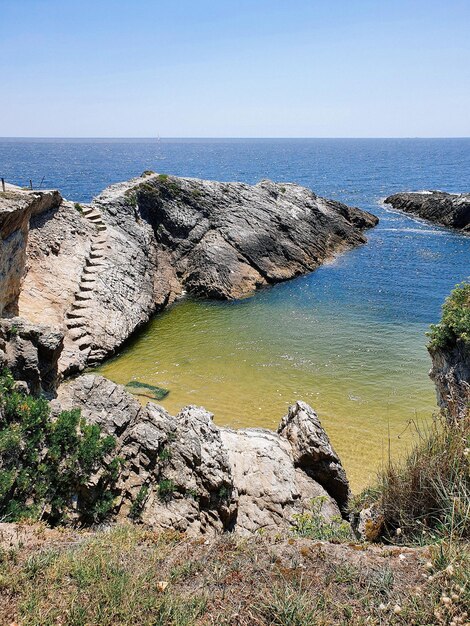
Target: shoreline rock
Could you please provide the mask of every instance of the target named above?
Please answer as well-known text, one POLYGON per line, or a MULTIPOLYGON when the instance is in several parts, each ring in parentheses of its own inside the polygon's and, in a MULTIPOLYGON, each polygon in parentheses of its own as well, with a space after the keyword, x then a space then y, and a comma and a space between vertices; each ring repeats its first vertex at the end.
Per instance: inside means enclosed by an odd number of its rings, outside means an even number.
MULTIPOLYGON (((128 517, 134 503, 144 494, 138 519, 154 528, 171 528, 193 535, 234 530, 241 534, 248 534, 261 529, 278 532, 292 528, 297 514, 310 512, 314 498, 321 498, 322 505, 320 514, 325 523, 334 523, 345 514, 349 487, 345 473, 314 411, 306 403, 296 402, 282 420, 279 434, 265 429, 245 429, 237 431, 218 427, 213 423, 211 414, 201 407, 187 406, 173 417, 162 407, 150 402, 144 407, 122 387, 100 376, 86 374, 60 386, 57 399, 52 401, 53 413, 78 407, 88 422, 98 424, 104 433, 114 436, 117 440, 116 455, 123 459, 124 466, 116 487, 114 513, 119 520, 128 517), (322 456, 335 461, 328 466, 322 463, 322 456), (316 465, 320 470, 321 478, 314 479, 316 465), (294 441, 291 433, 295 430, 297 436, 294 441), (298 460, 304 458, 304 467, 298 460)), ((92 489, 99 480, 98 476, 87 488, 92 489)))
POLYGON ((470 193, 454 194, 438 191, 424 191, 422 192, 404 192, 391 195, 385 199, 385 203, 390 205, 394 208, 417 216, 432 222, 470 234, 470 193))
POLYGON ((379 219, 365 211, 316 196, 313 192, 297 185, 264 181, 253 186, 242 183, 224 183, 153 174, 148 174, 128 182, 112 185, 86 206, 64 201, 31 218, 27 250, 28 263, 18 303, 19 314, 35 323, 48 324, 64 333, 64 350, 58 367, 64 376, 75 374, 113 354, 139 327, 185 292, 198 297, 230 299, 252 295, 257 288, 295 277, 313 270, 337 253, 366 242, 363 231, 376 225, 379 219))

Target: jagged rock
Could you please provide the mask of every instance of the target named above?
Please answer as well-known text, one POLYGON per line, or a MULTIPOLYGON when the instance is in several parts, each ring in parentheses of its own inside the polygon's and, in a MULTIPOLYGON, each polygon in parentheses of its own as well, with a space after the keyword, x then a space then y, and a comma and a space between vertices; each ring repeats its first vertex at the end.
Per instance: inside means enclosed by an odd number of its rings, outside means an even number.
POLYGON ((301 469, 309 476, 325 488, 329 495, 335 499, 342 513, 346 513, 350 493, 348 481, 340 460, 333 448, 326 433, 322 427, 319 419, 314 410, 304 402, 299 401, 290 407, 288 412, 279 425, 278 432, 281 436, 289 441, 295 465, 301 469))
POLYGON ((221 429, 222 440, 228 452, 233 474, 233 481, 238 493, 238 501, 235 530, 242 534, 254 532, 260 529, 271 531, 280 531, 289 527, 294 519, 294 515, 312 510, 312 499, 320 497, 325 500, 321 513, 326 520, 331 520, 341 515, 335 502, 317 481, 312 479, 304 472, 295 466, 292 456, 292 449, 287 440, 268 430, 254 428, 235 431, 227 429, 221 429))
POLYGON ((202 408, 186 407, 174 418, 159 406, 150 402, 144 407, 121 387, 102 377, 87 375, 60 386, 58 400, 53 402, 54 410, 79 408, 87 421, 99 424, 103 431, 117 438, 116 455, 124 460, 124 468, 117 487, 118 498, 117 509, 120 516, 127 516, 142 489, 148 490, 139 518, 153 527, 170 528, 191 533, 222 531, 231 527, 236 499, 228 457, 222 443, 219 431, 212 422, 212 416, 202 408))
POLYGON ((222 183, 153 174, 111 186, 87 205, 78 206, 65 201, 32 219, 27 253, 29 262, 19 302, 20 314, 35 322, 57 326, 65 335, 65 346, 59 369, 65 374, 71 374, 110 355, 141 325, 185 290, 195 295, 214 298, 237 298, 251 294, 257 287, 287 279, 315 269, 326 259, 340 251, 366 241, 362 231, 375 225, 378 219, 366 212, 319 197, 309 190, 295 185, 264 181, 254 186, 238 183, 222 183))
POLYGON ((447 411, 450 416, 459 420, 468 414, 470 405, 470 344, 458 338, 454 345, 447 348, 429 348, 432 360, 431 378, 435 384, 438 403, 441 408, 447 411))
POLYGON ((54 392, 58 381, 58 361, 63 345, 63 334, 44 325, 34 325, 21 318, 0 319, 0 369, 6 367, 10 369, 15 379, 25 384, 24 390, 34 395, 38 395, 42 392, 50 394, 54 392))
POLYGON ((399 193, 390 196, 385 199, 385 203, 390 204, 395 208, 418 216, 422 218, 441 225, 461 230, 470 233, 470 194, 466 193, 460 194, 453 194, 437 191, 423 191, 425 192, 399 193))
MULTIPOLYGON (((52 402, 54 413, 62 409, 80 408, 87 421, 99 424, 103 431, 117 438, 116 455, 124 460, 124 468, 116 486, 116 514, 122 517, 132 513, 134 504, 144 494, 139 518, 155 528, 172 528, 193 534, 233 530, 244 533, 260 529, 281 531, 290 528, 295 514, 311 510, 312 499, 321 496, 323 503, 321 514, 328 521, 340 515, 337 502, 328 489, 331 485, 336 486, 336 477, 341 475, 342 468, 329 443, 312 409, 301 402, 290 410, 291 419, 285 418, 283 431, 296 429, 297 438, 292 445, 289 437, 261 429, 247 429, 236 431, 214 426, 211 414, 199 407, 189 406, 173 417, 157 404, 149 403, 144 407, 121 386, 99 376, 85 375, 60 386, 57 399, 52 402), (313 478, 315 462, 312 450, 302 452, 302 443, 314 447, 311 421, 315 422, 315 436, 323 451, 318 457, 321 468, 319 472, 327 487, 323 487, 313 478), (335 479, 327 480, 328 467, 324 461, 327 454, 336 461, 329 463, 335 479), (309 458, 308 472, 295 459, 309 458)), ((88 488, 93 489, 97 481, 92 480, 88 488)))

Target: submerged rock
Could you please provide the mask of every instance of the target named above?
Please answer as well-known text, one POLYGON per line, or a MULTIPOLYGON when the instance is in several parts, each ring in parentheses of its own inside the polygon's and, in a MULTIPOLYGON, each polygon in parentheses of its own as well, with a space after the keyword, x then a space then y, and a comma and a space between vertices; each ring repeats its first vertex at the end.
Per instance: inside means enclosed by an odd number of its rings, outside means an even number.
POLYGON ((72 374, 111 355, 139 326, 185 291, 201 297, 232 299, 251 295, 256 288, 312 271, 336 253, 367 241, 362 231, 377 224, 377 218, 369 213, 323 198, 300 186, 263 181, 253 186, 242 183, 224 183, 152 174, 111 186, 86 206, 63 201, 31 219, 27 251, 28 267, 19 299, 19 314, 37 323, 46 323, 61 330, 66 338, 59 368, 65 374, 72 374))
POLYGON ((297 514, 311 511, 312 499, 322 497, 321 517, 327 521, 336 520, 346 505, 345 495, 349 490, 344 470, 313 410, 305 403, 297 403, 282 421, 279 434, 263 429, 247 429, 236 431, 215 426, 210 413, 201 407, 187 406, 174 417, 157 404, 149 403, 144 407, 120 386, 100 376, 86 375, 60 386, 57 400, 53 401, 54 411, 78 407, 87 421, 99 424, 102 430, 117 439, 116 455, 123 459, 123 469, 116 487, 115 514, 119 517, 135 517, 155 528, 172 528, 193 534, 231 530, 246 533, 258 530, 282 531, 290 528, 297 514))
POLYGON ((385 199, 385 203, 389 204, 395 208, 441 225, 461 230, 470 233, 470 193, 457 194, 453 194, 437 191, 426 191, 424 192, 408 192, 398 193, 390 196, 385 199))

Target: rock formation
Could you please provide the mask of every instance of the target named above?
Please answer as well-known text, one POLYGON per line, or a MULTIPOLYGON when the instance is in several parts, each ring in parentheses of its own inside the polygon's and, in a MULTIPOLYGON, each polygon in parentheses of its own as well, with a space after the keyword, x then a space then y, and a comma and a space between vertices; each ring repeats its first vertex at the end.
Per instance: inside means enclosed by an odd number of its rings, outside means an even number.
POLYGON ((460 419, 468 414, 470 405, 470 344, 461 339, 457 339, 454 345, 443 348, 429 348, 432 360, 432 367, 430 375, 436 387, 438 405, 448 412, 450 416, 456 419, 460 419))
MULTIPOLYGON (((99 424, 103 432, 113 435, 117 440, 116 454, 123 459, 123 470, 116 488, 116 512, 119 518, 138 513, 139 519, 153 527, 177 529, 192 534, 231 530, 246 533, 260 529, 280 531, 290 528, 295 514, 311 510, 312 498, 321 497, 323 502, 321 513, 325 520, 335 520, 344 509, 349 488, 344 471, 314 411, 304 403, 296 403, 282 420, 278 434, 264 429, 246 429, 239 431, 220 429, 213 424, 211 414, 199 407, 189 406, 173 417, 157 404, 149 403, 144 407, 121 387, 99 376, 85 375, 60 386, 57 399, 52 402, 55 411, 79 407, 88 422, 99 424)), ((88 488, 93 489, 96 482, 92 481, 88 488)))
POLYGON ((18 310, 18 299, 26 266, 26 251, 30 220, 33 215, 37 215, 60 203, 61 199, 60 195, 57 191, 31 192, 26 192, 16 187, 8 185, 5 192, 0 192, 0 317, 9 314, 15 315, 18 310))
POLYGON ((42 393, 54 395, 58 380, 58 362, 63 346, 63 335, 59 332, 53 330, 49 327, 41 325, 34 325, 20 318, 0 319, 0 370, 6 367, 11 371, 15 379, 21 382, 25 391, 34 395, 38 395, 42 393))
POLYGON ((392 195, 386 198, 385 203, 392 205, 394 209, 398 209, 444 226, 461 230, 470 233, 470 194, 453 194, 437 191, 427 191, 409 193, 405 192, 392 195))
POLYGON ((72 374, 111 355, 132 332, 184 291, 203 297, 218 298, 237 298, 249 295, 257 288, 313 270, 328 258, 342 250, 366 242, 363 231, 377 224, 377 218, 366 212, 317 196, 309 190, 295 185, 264 181, 254 186, 238 183, 224 183, 149 174, 131 181, 111 186, 86 206, 64 201, 31 218, 28 245, 28 267, 19 300, 19 314, 36 323, 45 323, 58 329, 66 335, 59 369, 64 374, 72 374))

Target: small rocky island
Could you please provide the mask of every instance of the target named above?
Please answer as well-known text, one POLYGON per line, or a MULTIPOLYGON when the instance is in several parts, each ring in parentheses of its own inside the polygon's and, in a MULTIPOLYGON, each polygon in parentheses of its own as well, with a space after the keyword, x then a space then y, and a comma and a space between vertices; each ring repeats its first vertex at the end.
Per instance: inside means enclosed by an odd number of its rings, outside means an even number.
POLYGON ((466 193, 460 194, 454 194, 438 191, 422 191, 420 192, 404 192, 391 195, 385 199, 385 204, 389 204, 394 208, 409 213, 438 224, 470 233, 470 194, 466 193))

